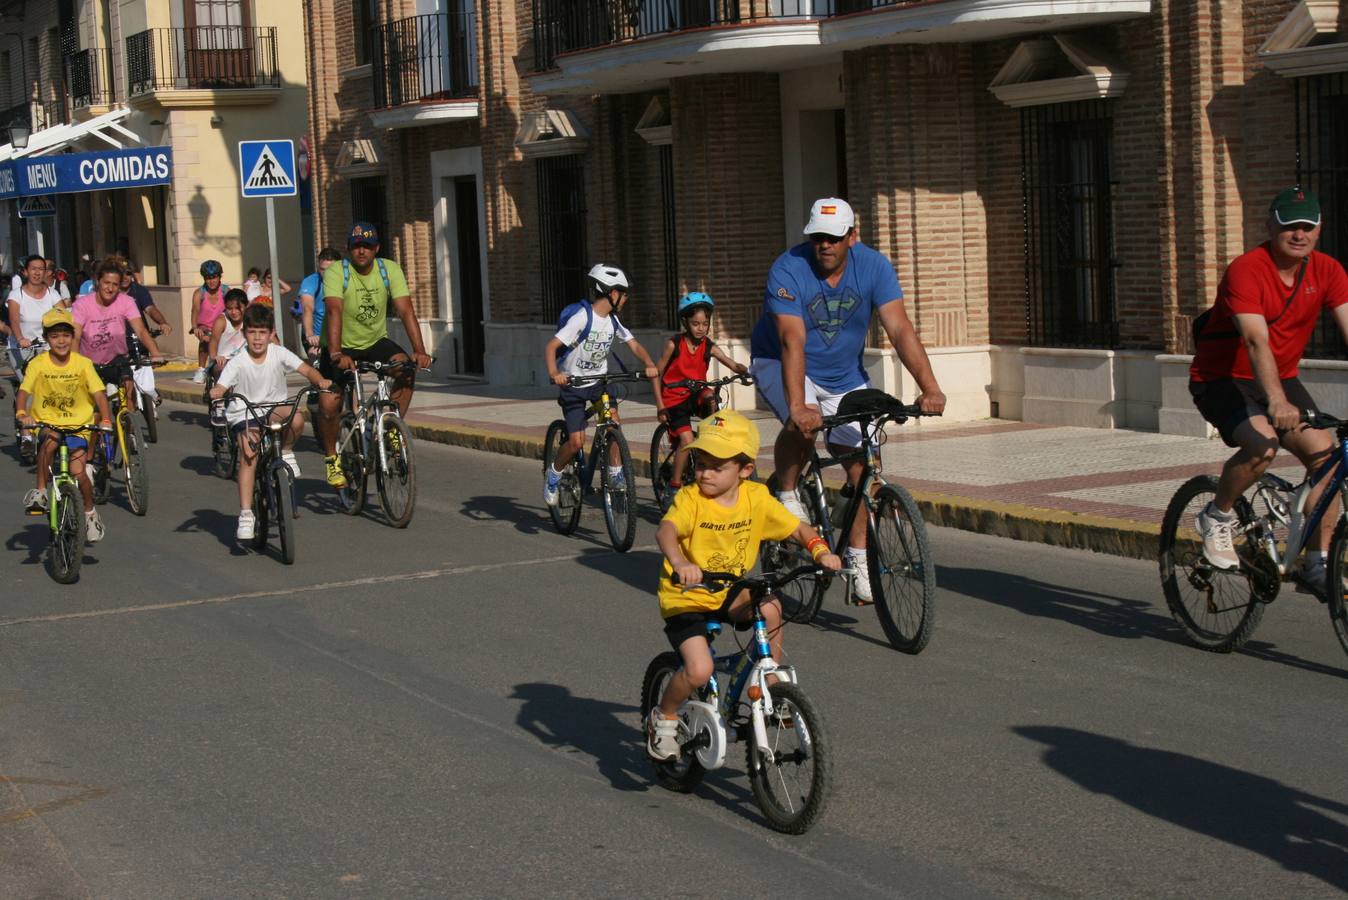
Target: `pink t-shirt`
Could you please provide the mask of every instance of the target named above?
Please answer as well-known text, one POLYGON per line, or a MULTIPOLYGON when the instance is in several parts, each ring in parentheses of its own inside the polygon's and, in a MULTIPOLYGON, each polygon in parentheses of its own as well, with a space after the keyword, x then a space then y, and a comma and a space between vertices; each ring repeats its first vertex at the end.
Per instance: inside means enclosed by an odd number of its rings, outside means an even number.
POLYGON ((82 330, 79 352, 99 365, 107 364, 115 358, 128 352, 125 326, 141 316, 133 298, 120 292, 108 306, 101 305, 95 293, 79 296, 72 308, 73 318, 82 330))

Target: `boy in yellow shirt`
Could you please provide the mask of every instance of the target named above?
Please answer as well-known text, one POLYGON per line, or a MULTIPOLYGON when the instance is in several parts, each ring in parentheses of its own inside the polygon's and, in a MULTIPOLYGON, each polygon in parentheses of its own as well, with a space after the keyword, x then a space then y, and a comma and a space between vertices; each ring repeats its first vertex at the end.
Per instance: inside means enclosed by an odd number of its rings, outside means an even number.
MULTIPOLYGON (((761 541, 793 539, 804 545, 820 565, 836 572, 842 563, 812 527, 793 516, 764 485, 749 481, 761 441, 756 425, 737 412, 725 409, 704 420, 690 449, 695 451, 695 483, 680 489, 659 526, 656 540, 666 558, 658 596, 668 640, 681 657, 683 668, 670 680, 658 708, 652 711, 648 725, 648 753, 657 760, 670 760, 680 756, 677 713, 681 705, 713 675, 713 663, 706 636, 707 621, 747 622, 753 614, 747 589, 730 598, 728 589, 713 593, 704 589, 684 590, 679 586, 700 583, 704 570, 742 574, 755 566, 761 541), (677 573, 679 585, 670 579, 677 573)), ((781 606, 774 597, 760 606, 769 632, 773 659, 782 659, 781 606)))
MULTIPOLYGON (((39 422, 69 429, 90 424, 97 407, 99 426, 110 426, 110 413, 105 386, 90 359, 73 351, 75 329, 73 317, 69 309, 57 308, 49 311, 42 318, 43 336, 51 349, 29 361, 17 398, 18 416, 21 427, 31 428, 39 422)), ((64 438, 70 451, 69 465, 71 474, 79 483, 87 522, 86 534, 88 543, 95 543, 104 536, 104 528, 94 507, 93 489, 85 464, 89 444, 87 437, 70 435, 64 438)), ((53 432, 46 432, 38 449, 36 488, 27 492, 23 502, 29 515, 45 515, 48 500, 46 490, 49 470, 61 436, 53 432)))

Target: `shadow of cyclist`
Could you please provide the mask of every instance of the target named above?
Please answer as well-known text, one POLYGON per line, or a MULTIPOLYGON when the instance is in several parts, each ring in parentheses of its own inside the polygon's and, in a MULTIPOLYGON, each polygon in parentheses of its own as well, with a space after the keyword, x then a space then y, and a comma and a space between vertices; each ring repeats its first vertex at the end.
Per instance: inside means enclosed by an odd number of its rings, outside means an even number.
POLYGON ((193 516, 175 528, 175 532, 182 533, 200 532, 212 535, 229 550, 232 556, 246 556, 249 552, 240 545, 235 536, 237 524, 237 517, 214 509, 197 509, 193 511, 193 516))
POLYGON ((45 520, 35 517, 21 530, 11 535, 5 542, 6 549, 13 551, 27 551, 28 556, 19 562, 23 565, 33 565, 42 563, 44 553, 50 542, 50 528, 45 520))
POLYGON ((597 770, 617 789, 627 791, 646 791, 650 786, 643 735, 631 723, 639 713, 637 707, 595 699, 576 697, 565 686, 543 683, 523 683, 515 686, 510 698, 524 700, 515 719, 519 727, 545 744, 563 752, 584 754, 594 759, 597 770))

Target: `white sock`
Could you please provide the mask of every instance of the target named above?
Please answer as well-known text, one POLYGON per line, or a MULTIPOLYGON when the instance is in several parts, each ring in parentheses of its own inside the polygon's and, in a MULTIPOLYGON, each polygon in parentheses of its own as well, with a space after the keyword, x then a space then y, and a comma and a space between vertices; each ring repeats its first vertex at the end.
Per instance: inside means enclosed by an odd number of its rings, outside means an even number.
POLYGON ((1210 502, 1207 507, 1207 511, 1208 515, 1223 521, 1229 521, 1235 518, 1234 509, 1226 511, 1222 511, 1215 506, 1215 503, 1210 502))
POLYGON ((848 548, 847 553, 848 559, 857 562, 864 563, 866 558, 866 548, 848 548))
POLYGON ((623 471, 622 466, 610 466, 608 468, 610 478, 620 477, 623 471))
POLYGON ((555 468, 555 463, 551 468, 551 473, 556 476, 561 477, 564 473, 555 468))
POLYGON ((795 491, 779 491, 777 494, 777 498, 784 503, 790 500, 799 500, 795 491))

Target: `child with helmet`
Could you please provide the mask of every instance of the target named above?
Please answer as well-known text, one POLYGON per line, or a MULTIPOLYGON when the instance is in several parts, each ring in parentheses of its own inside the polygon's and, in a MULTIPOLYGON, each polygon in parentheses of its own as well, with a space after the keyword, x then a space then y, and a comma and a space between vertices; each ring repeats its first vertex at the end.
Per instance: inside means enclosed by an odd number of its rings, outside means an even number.
POLYGON ((717 347, 709 337, 711 316, 714 309, 712 296, 696 290, 685 295, 678 302, 678 311, 683 327, 682 333, 673 336, 667 341, 659 362, 661 389, 658 403, 660 420, 668 425, 671 439, 677 446, 670 485, 673 492, 681 489, 693 436, 691 421, 693 416, 705 418, 715 411, 712 407, 713 393, 708 388, 695 395, 686 387, 669 387, 673 383, 685 380, 706 381, 710 362, 714 358, 738 374, 748 374, 748 367, 735 361, 717 347))
POLYGON ((201 384, 205 382, 207 366, 210 360, 209 347, 213 327, 216 321, 224 312, 224 297, 230 288, 222 283, 222 264, 214 259, 201 263, 200 272, 204 284, 194 292, 191 311, 192 333, 198 339, 198 368, 193 378, 194 383, 201 384))

